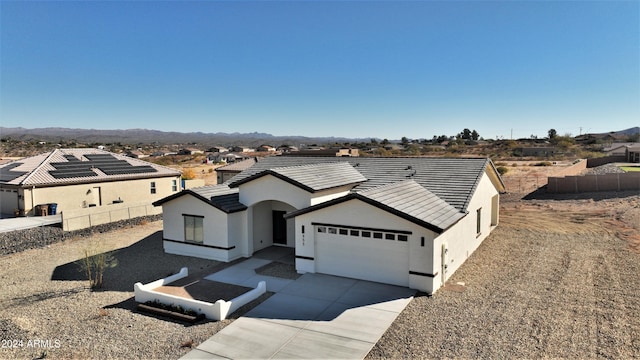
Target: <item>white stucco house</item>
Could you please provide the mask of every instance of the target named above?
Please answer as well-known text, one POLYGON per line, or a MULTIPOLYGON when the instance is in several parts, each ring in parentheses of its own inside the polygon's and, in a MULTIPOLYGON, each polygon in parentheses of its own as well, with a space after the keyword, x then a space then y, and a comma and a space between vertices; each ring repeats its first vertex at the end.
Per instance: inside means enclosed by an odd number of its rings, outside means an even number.
POLYGON ((283 246, 295 248, 296 268, 299 273, 323 273, 410 287, 430 294, 436 291, 481 243, 499 222, 499 194, 506 189, 492 162, 488 159, 440 158, 377 158, 267 157, 223 184, 185 190, 155 202, 154 205, 163 207, 164 232, 163 237, 164 250, 169 253, 226 261, 252 256, 254 252, 270 246, 283 246))

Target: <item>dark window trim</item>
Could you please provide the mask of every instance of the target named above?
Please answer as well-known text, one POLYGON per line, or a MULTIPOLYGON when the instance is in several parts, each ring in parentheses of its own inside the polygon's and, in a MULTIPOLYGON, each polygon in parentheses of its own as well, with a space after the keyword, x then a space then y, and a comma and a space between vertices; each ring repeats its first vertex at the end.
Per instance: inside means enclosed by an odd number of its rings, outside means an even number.
POLYGON ((230 250, 232 250, 236 248, 236 246, 226 247, 216 246, 212 245, 208 245, 200 243, 187 241, 181 241, 164 238, 163 237, 163 241, 173 242, 176 243, 190 245, 202 247, 210 248, 229 251, 230 250))
POLYGON ((323 226, 340 228, 369 231, 376 232, 382 232, 399 234, 412 235, 411 231, 398 230, 386 229, 382 229, 363 227, 356 226, 340 225, 324 223, 312 222, 312 225, 317 226, 323 226))
POLYGON ((435 277, 438 275, 438 272, 434 273, 436 274, 431 274, 419 272, 413 271, 409 271, 409 274, 412 275, 416 275, 421 276, 434 278, 435 277))
POLYGON ((189 216, 199 218, 204 218, 205 216, 200 215, 196 215, 188 214, 183 213, 182 216, 189 216))
POLYGON ((313 260, 311 261, 315 260, 314 257, 310 257, 298 255, 295 255, 295 258, 299 259, 308 260, 313 260))

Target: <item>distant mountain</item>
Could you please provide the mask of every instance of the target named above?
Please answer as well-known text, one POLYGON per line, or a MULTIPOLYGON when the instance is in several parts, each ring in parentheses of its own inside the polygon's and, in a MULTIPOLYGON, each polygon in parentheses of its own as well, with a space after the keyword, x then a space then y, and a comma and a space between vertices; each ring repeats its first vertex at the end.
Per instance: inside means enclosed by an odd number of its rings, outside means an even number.
POLYGON ((58 142, 62 140, 73 140, 83 143, 100 143, 145 144, 155 143, 164 144, 196 144, 205 146, 224 145, 229 146, 233 145, 256 146, 263 144, 270 144, 276 146, 283 144, 295 145, 304 144, 323 144, 337 142, 369 141, 371 139, 354 139, 337 137, 275 136, 271 134, 254 132, 250 133, 224 133, 220 132, 214 133, 190 132, 192 133, 171 132, 143 129, 109 130, 60 128, 46 128, 28 129, 20 127, 14 128, 0 127, 0 137, 8 136, 14 139, 23 140, 32 140, 52 142, 58 142))
POLYGON ((612 135, 617 136, 629 136, 633 135, 640 134, 640 127, 634 127, 623 130, 614 132, 613 131, 612 135))

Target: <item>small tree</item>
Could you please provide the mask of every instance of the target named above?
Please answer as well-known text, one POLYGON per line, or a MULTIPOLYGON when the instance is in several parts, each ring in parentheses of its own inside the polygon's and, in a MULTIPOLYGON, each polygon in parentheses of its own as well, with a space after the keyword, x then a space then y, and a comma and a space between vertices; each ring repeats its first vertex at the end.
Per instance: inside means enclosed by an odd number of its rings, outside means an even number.
POLYGON ((190 168, 188 168, 182 171, 182 178, 186 180, 191 180, 196 178, 196 175, 194 170, 190 168))
POLYGON ((114 258, 110 252, 102 251, 95 245, 84 248, 82 253, 83 257, 79 260, 80 270, 85 273, 91 289, 95 289, 102 288, 103 284, 103 277, 106 269, 116 267, 118 263, 117 259, 114 258))
POLYGON ((553 139, 557 136, 557 132, 556 130, 552 128, 553 129, 548 130, 548 137, 551 141, 553 139))

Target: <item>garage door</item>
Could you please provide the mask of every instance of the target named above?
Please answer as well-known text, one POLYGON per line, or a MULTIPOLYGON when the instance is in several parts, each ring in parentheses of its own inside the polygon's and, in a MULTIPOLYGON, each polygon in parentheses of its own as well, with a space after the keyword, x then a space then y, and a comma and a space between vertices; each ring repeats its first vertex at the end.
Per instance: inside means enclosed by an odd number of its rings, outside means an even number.
POLYGON ((8 189, 0 189, 0 212, 3 214, 13 214, 14 209, 18 207, 18 194, 16 190, 8 189))
POLYGON ((409 258, 408 233, 378 231, 373 229, 368 230, 328 226, 315 226, 316 239, 315 243, 316 249, 315 258, 316 272, 403 286, 409 286, 409 258))

